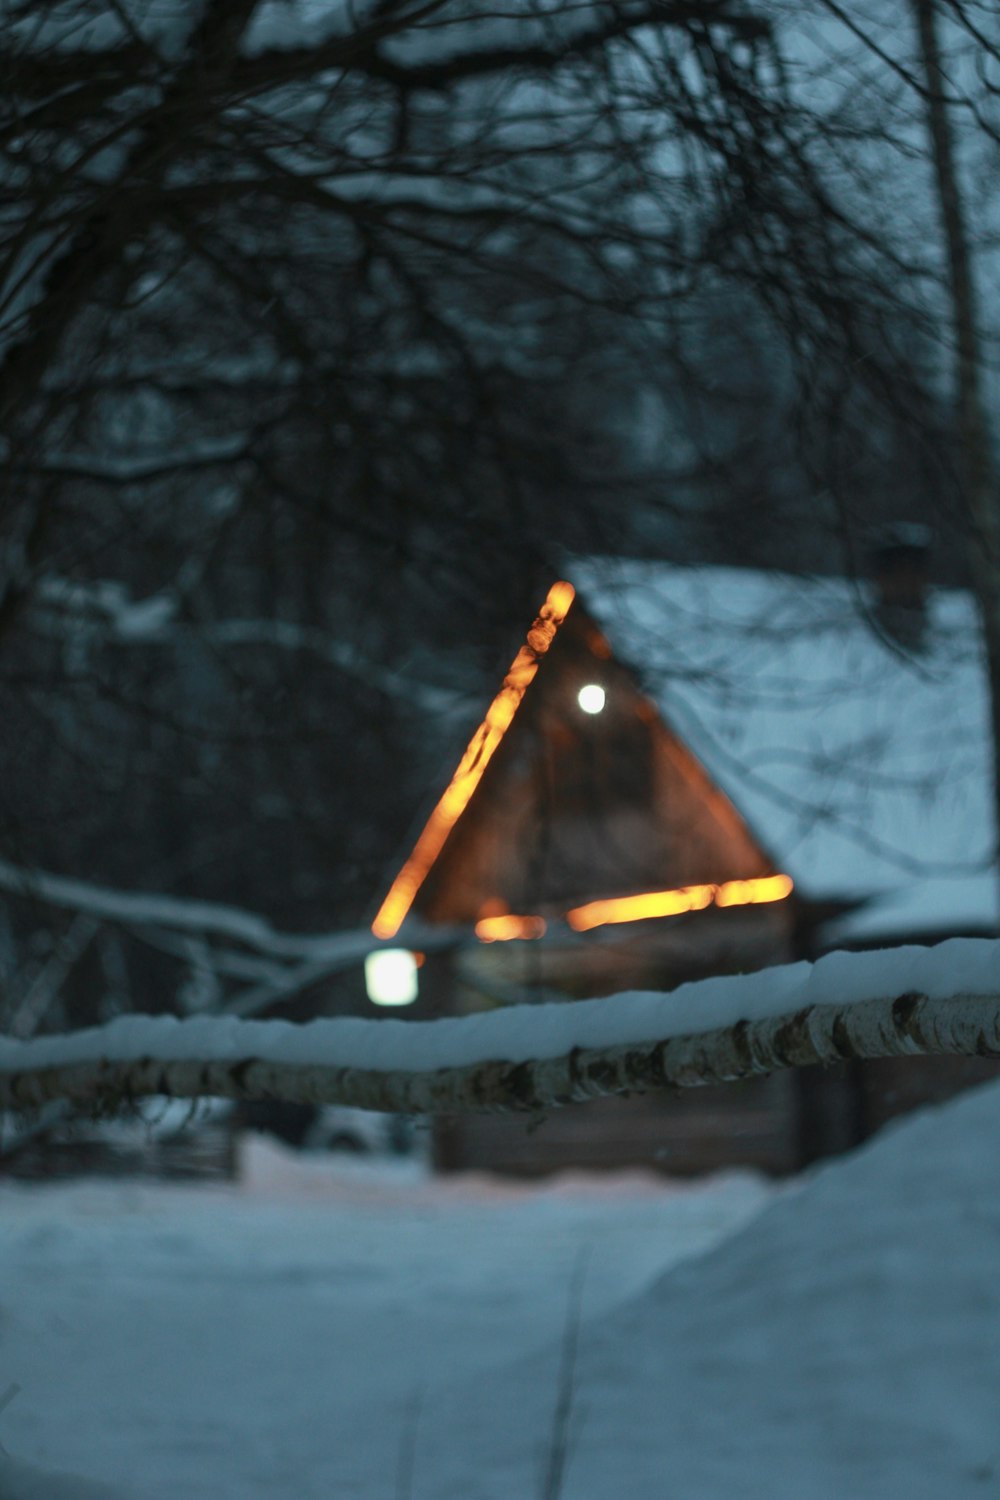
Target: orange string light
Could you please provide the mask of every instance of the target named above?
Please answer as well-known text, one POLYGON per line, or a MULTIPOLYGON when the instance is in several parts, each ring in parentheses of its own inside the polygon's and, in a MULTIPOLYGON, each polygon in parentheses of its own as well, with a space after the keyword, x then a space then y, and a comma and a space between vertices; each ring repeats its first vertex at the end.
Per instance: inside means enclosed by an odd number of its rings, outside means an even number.
POLYGON ((373 922, 371 931, 377 938, 386 939, 395 936, 448 837, 467 806, 495 752, 501 742, 523 698, 575 597, 574 587, 564 580, 554 583, 534 623, 476 733, 472 737, 449 784, 431 814, 410 855, 391 886, 373 922))
MULTIPOLYGON (((711 905, 723 907, 770 903, 785 899, 794 888, 790 876, 779 875, 672 889, 598 901, 573 909, 566 914, 566 921, 575 931, 584 932, 602 925, 653 919, 706 908, 711 905)), ((543 917, 503 913, 481 918, 474 930, 481 941, 488 942, 542 937, 548 928, 543 917)))
POLYGON ((482 918, 475 925, 475 934, 482 942, 506 941, 514 939, 534 939, 542 937, 546 933, 547 925, 545 919, 539 916, 506 914, 482 918))
POLYGON ((566 915, 567 923, 577 931, 587 931, 598 926, 610 923, 621 923, 668 916, 703 908, 712 904, 716 888, 710 884, 695 886, 596 901, 571 910, 566 915))
POLYGON ((566 921, 575 931, 584 932, 602 925, 657 918, 705 908, 713 904, 722 907, 775 902, 786 898, 794 888, 790 876, 780 874, 772 876, 714 884, 704 884, 591 902, 566 912, 566 921))
POLYGON ((784 899, 791 894, 793 887, 793 880, 787 874, 778 874, 774 876, 748 880, 733 880, 719 886, 715 896, 715 904, 721 907, 749 904, 770 903, 784 899))

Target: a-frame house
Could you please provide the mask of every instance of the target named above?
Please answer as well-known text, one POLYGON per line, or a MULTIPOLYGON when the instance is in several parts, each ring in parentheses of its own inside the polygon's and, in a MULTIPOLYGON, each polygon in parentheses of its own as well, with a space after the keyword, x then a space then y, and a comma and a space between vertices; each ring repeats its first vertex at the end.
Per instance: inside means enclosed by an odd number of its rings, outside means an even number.
MULTIPOLYGON (((495 698, 382 901, 372 927, 378 938, 405 941, 408 920, 473 931, 478 941, 425 964, 419 1015, 453 1014, 513 999, 571 1000, 634 988, 671 988, 692 977, 764 967, 792 956, 793 886, 698 760, 660 715, 568 583, 558 581, 552 588, 495 698)), ((473 1119, 439 1133, 441 1164, 532 1171, 583 1165, 643 1165, 688 1172, 741 1161, 781 1171, 794 1165, 793 1098, 788 1080, 774 1078, 728 1090, 701 1090, 683 1100, 607 1101, 560 1114, 536 1129, 511 1119, 473 1119)))

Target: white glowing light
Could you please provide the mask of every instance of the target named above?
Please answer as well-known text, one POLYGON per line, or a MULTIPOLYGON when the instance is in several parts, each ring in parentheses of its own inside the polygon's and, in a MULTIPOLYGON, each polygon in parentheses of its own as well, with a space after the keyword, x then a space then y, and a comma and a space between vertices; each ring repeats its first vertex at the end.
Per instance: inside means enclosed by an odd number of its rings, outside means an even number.
POLYGON ((588 714, 596 715, 604 709, 606 701, 605 689, 598 684, 591 683, 582 687, 577 694, 577 700, 581 709, 588 714))
POLYGON ((400 949, 380 949, 366 956, 364 968, 367 994, 373 1004, 381 1006, 405 1006, 413 1003, 418 997, 418 985, 417 964, 413 953, 400 949))

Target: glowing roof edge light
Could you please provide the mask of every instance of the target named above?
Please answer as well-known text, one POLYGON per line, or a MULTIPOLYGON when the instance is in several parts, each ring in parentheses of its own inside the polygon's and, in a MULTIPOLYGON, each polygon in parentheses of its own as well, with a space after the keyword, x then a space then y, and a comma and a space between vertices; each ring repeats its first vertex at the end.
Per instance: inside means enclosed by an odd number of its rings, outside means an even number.
POLYGON ((546 920, 538 915, 527 915, 504 914, 482 918, 475 924, 474 933, 483 942, 505 941, 517 939, 526 940, 536 939, 545 935, 547 928, 546 920))
POLYGON ((722 907, 775 902, 784 899, 792 893, 793 881, 786 873, 772 876, 730 881, 719 884, 706 884, 591 902, 566 912, 566 921, 575 931, 584 932, 605 924, 620 923, 662 917, 705 908, 713 904, 722 907))
POLYGON ((410 855, 396 877, 370 928, 377 938, 391 939, 399 930, 419 890, 458 819, 462 815, 502 739, 574 599, 576 589, 567 581, 554 582, 538 615, 483 720, 470 741, 449 784, 431 814, 410 855))
MULTIPOLYGON (((661 918, 711 906, 726 907, 771 903, 785 899, 793 890, 793 880, 784 873, 770 876, 677 888, 596 901, 566 912, 565 920, 575 931, 584 932, 603 925, 661 918)), ((545 935, 548 927, 546 919, 537 915, 502 914, 481 918, 475 925, 475 935, 485 943, 517 939, 536 939, 545 935)))

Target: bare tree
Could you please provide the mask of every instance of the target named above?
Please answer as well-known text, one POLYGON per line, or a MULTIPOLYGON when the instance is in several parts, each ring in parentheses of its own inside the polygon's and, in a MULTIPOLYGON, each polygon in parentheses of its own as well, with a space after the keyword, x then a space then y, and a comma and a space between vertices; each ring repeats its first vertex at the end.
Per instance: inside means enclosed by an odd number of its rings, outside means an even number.
MULTIPOLYGON (((952 349, 952 397, 955 407, 961 491, 969 522, 970 568, 981 610, 990 681, 998 822, 1000 829, 1000 490, 994 454, 994 439, 987 421, 984 336, 965 198, 957 164, 952 114, 957 108, 972 108, 977 129, 1000 146, 1000 135, 970 97, 954 97, 942 58, 936 0, 910 0, 919 36, 923 110, 930 144, 942 239, 945 248, 952 349)), ((985 78, 985 69, 1000 64, 1000 34, 986 35, 973 8, 958 0, 945 8, 946 19, 961 28, 976 46, 979 78, 985 78)))
MULTIPOLYGON (((443 714, 467 667, 493 666, 508 623, 536 605, 534 570, 562 546, 634 545, 654 508, 668 530, 747 463, 740 440, 720 455, 704 332, 709 313, 731 325, 748 303, 783 364, 782 437, 801 427, 819 495, 840 455, 831 433, 862 441, 872 404, 844 394, 844 375, 892 412, 921 390, 903 355, 920 267, 870 216, 870 200, 843 193, 830 156, 850 145, 849 132, 794 85, 780 7, 713 0, 593 0, 486 10, 447 0, 378 3, 323 15, 261 0, 222 0, 158 9, 85 0, 10 1, 4 12, 0 328, 4 482, 0 527, 0 675, 11 697, 0 813, 7 852, 21 865, 260 908, 287 927, 356 923, 422 779, 414 717, 443 714), (675 429, 701 414, 706 441, 635 448, 649 391, 666 399, 675 429)), ((52 956, 52 943, 23 976, 21 1003, 52 956)), ((78 962, 95 965, 105 949, 93 943, 78 962)))
MULTIPOLYGON (((170 886, 195 859, 184 826, 211 833, 209 807, 176 818, 150 783, 199 784, 216 811, 235 786, 254 803, 317 785, 316 771, 292 768, 301 746, 317 742, 344 779, 357 752, 354 705, 387 665, 435 681, 472 634, 487 642, 534 605, 533 565, 558 543, 613 540, 636 484, 625 485, 621 428, 641 377, 674 362, 679 309, 718 280, 751 275, 754 225, 784 218, 810 173, 782 152, 775 123, 786 110, 770 25, 762 14, 720 3, 524 6, 499 13, 437 0, 314 17, 248 0, 157 10, 55 0, 6 8, 3 251, 0 267, 0 403, 5 437, 0 668, 19 699, 16 736, 36 785, 51 767, 43 808, 11 795, 5 835, 27 862, 76 863, 125 789, 146 837, 144 865, 97 861, 104 879, 170 886), (773 183, 737 223, 739 183, 773 183), (338 743, 317 692, 346 704, 338 743), (477 631, 455 630, 455 616, 476 609, 477 631)), ((385 701, 370 704, 369 722, 393 723, 385 701)), ((211 884, 203 894, 246 896, 211 884)))
MULTIPOLYGON (((828 110, 824 128, 826 149, 869 203, 881 195, 885 207, 866 216, 872 236, 908 256, 911 274, 899 292, 922 339, 919 353, 911 344, 908 382, 906 349, 899 350, 897 392, 911 404, 904 425, 933 466, 939 497, 936 519, 941 534, 962 540, 966 575, 978 598, 990 684, 992 743, 1000 746, 1000 494, 989 411, 1000 330, 989 317, 981 285, 995 274, 996 227, 989 206, 992 195, 978 192, 979 179, 995 181, 1000 140, 996 78, 1000 63, 1000 35, 992 9, 970 0, 908 0, 907 5, 874 7, 842 0, 821 0, 819 8, 839 39, 840 99, 851 99, 828 110)), ((839 507, 847 532, 855 519, 842 494, 839 507)), ((1000 809, 1000 763, 995 764, 996 805, 1000 809)))

